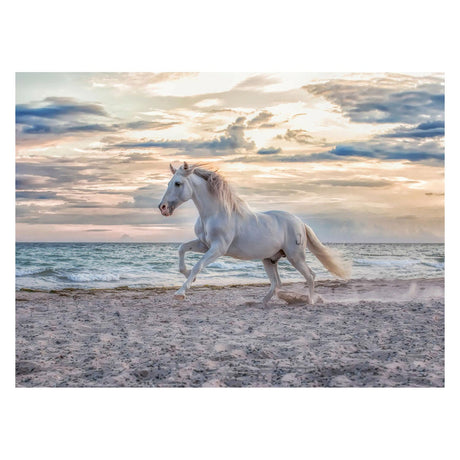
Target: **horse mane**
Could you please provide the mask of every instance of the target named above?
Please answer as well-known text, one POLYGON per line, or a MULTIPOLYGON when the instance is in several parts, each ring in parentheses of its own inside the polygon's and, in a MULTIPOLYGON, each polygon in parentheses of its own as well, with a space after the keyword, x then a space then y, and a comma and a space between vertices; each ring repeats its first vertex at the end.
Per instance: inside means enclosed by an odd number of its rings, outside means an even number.
POLYGON ((216 171, 209 170, 201 167, 203 165, 193 165, 189 167, 193 169, 193 173, 207 182, 208 189, 211 194, 217 197, 224 207, 224 208, 228 214, 235 212, 241 215, 250 210, 247 204, 244 200, 237 196, 232 187, 222 175, 216 171))

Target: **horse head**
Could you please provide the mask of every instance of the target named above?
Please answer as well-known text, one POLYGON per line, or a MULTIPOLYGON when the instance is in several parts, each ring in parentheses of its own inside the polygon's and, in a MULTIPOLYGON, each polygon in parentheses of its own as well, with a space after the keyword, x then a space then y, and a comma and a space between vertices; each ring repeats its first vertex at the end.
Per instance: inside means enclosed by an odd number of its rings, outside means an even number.
POLYGON ((176 208, 193 197, 193 190, 188 177, 192 174, 195 167, 189 166, 187 162, 183 162, 185 163, 176 169, 171 163, 170 168, 173 176, 169 182, 165 193, 158 207, 159 207, 160 211, 163 216, 171 216, 176 208))

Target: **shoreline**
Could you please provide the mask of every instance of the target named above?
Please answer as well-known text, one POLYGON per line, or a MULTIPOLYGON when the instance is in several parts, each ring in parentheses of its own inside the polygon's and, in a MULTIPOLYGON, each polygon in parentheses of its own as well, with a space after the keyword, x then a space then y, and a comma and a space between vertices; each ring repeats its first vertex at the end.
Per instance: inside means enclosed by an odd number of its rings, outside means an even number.
MULTIPOLYGON (((98 292, 103 291, 154 291, 163 292, 180 289, 181 284, 167 286, 148 286, 136 287, 124 285, 113 287, 91 287, 87 288, 77 287, 68 287, 57 289, 46 289, 20 288, 15 290, 16 293, 21 292, 51 293, 72 292, 79 291, 83 292, 94 291, 98 292)), ((393 278, 380 278, 376 279, 358 278, 354 278, 347 280, 336 279, 324 280, 319 280, 315 281, 315 287, 333 286, 337 286, 355 282, 363 283, 382 282, 388 283, 401 281, 406 282, 422 282, 427 281, 444 282, 445 277, 434 277, 430 278, 407 278, 403 279, 393 278)), ((265 282, 259 282, 238 284, 234 283, 230 284, 193 284, 189 292, 195 289, 203 289, 220 290, 228 288, 262 287, 269 286, 269 279, 265 282)), ((293 286, 303 284, 303 281, 283 281, 282 286, 293 286)))
MULTIPOLYGON (((67 289, 52 292, 38 291, 16 291, 16 387, 327 387, 444 387, 444 278, 437 279, 318 281, 316 290, 324 299, 324 303, 312 305, 290 304, 276 298, 265 307, 260 303, 268 288, 268 283, 230 286, 196 286, 190 290, 185 301, 173 300, 174 287, 161 288, 67 289)), ((305 289, 303 283, 285 283, 282 287, 296 292, 305 289)))

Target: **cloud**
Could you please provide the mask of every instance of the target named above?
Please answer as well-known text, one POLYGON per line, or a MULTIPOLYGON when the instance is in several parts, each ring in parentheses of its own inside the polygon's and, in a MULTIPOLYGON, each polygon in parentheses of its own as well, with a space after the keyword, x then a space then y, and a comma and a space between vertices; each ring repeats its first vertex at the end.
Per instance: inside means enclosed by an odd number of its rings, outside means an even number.
POLYGON ((149 152, 138 152, 132 151, 134 152, 129 152, 123 153, 123 155, 117 158, 118 162, 121 163, 146 162, 155 162, 159 160, 157 158, 153 158, 151 153, 149 152))
POLYGON ((392 182, 387 180, 369 180, 359 179, 353 180, 331 179, 324 180, 320 180, 312 181, 312 185, 326 186, 339 187, 386 187, 392 185, 392 182))
POLYGON ((162 220, 152 212, 147 210, 143 212, 130 212, 116 214, 112 213, 108 214, 95 212, 90 213, 84 212, 72 212, 62 209, 54 211, 43 212, 42 206, 25 206, 17 205, 16 222, 36 224, 55 224, 53 225, 65 224, 82 225, 80 224, 95 225, 125 225, 130 224, 135 225, 150 224, 154 224, 162 220))
MULTIPOLYGON (((351 161, 356 159, 352 157, 346 158, 341 158, 329 152, 321 152, 323 153, 301 154, 303 153, 291 155, 287 154, 269 158, 274 161, 278 161, 282 162, 293 163, 299 162, 300 163, 316 162, 329 161, 351 161)), ((250 161, 256 159, 255 157, 247 157, 241 158, 235 158, 235 161, 250 161)))
POLYGON ((24 104, 18 104, 16 107, 16 123, 27 124, 30 120, 35 118, 46 119, 61 119, 71 116, 84 114, 89 115, 93 115, 101 117, 107 117, 108 115, 102 105, 97 103, 89 103, 79 102, 75 99, 70 97, 47 97, 38 103, 24 104))
POLYGON ((150 184, 139 188, 134 192, 131 193, 132 201, 126 201, 121 203, 116 207, 123 208, 141 208, 156 209, 163 193, 164 193, 165 188, 163 184, 161 187, 155 184, 150 184))
POLYGON ((256 110, 266 110, 267 107, 273 107, 277 105, 292 103, 310 103, 314 98, 308 92, 301 88, 297 88, 285 90, 264 92, 259 86, 253 88, 237 86, 230 90, 181 96, 170 94, 167 95, 154 93, 149 95, 145 102, 148 102, 148 107, 154 107, 158 111, 166 111, 169 113, 183 109, 197 111, 204 113, 216 113, 221 111, 230 112, 235 109, 241 114, 241 109, 256 110), (206 107, 201 104, 212 99, 217 105, 206 107))
POLYGON ((278 154, 282 152, 282 149, 280 148, 269 147, 267 148, 262 148, 257 151, 258 154, 265 155, 278 154))
MULTIPOLYGON (((159 199, 155 206, 151 208, 127 208, 121 209, 117 207, 103 206, 99 205, 97 210, 94 209, 89 212, 84 208, 73 208, 67 205, 57 206, 50 206, 31 204, 25 204, 17 203, 16 210, 16 222, 21 223, 38 224, 43 225, 47 224, 58 225, 87 225, 116 226, 133 225, 137 226, 148 225, 165 225, 165 219, 157 209, 159 199)), ((183 205, 178 213, 168 219, 168 226, 173 226, 182 225, 186 220, 193 228, 193 223, 196 219, 196 211, 191 206, 183 205)))
POLYGON ((444 152, 440 145, 435 142, 419 144, 382 143, 377 141, 343 144, 338 145, 327 153, 334 155, 338 158, 349 157, 372 158, 384 160, 405 160, 415 162, 442 163, 444 159, 444 152))
POLYGON ((197 73, 187 72, 162 72, 158 73, 142 72, 124 72, 120 73, 99 73, 91 79, 92 86, 102 88, 109 88, 124 91, 152 91, 155 87, 157 85, 164 82, 177 80, 198 75, 197 73))
POLYGON ((411 78, 406 76, 402 79, 391 75, 384 78, 376 78, 368 80, 332 80, 322 83, 306 85, 303 88, 312 94, 323 97, 340 107, 341 111, 353 121, 360 123, 421 123, 430 117, 430 122, 444 119, 444 88, 443 81, 439 78, 432 78, 428 81, 419 80, 415 77, 411 78))
POLYGON ((169 128, 179 123, 174 121, 163 122, 159 121, 138 120, 129 122, 116 122, 110 119, 109 115, 100 104, 80 102, 73 98, 63 98, 49 97, 38 103, 20 104, 16 106, 17 143, 30 142, 35 143, 61 141, 82 135, 105 133, 118 133, 137 130, 160 130, 169 128), (100 123, 101 118, 111 121, 100 123))
POLYGON ((84 124, 80 123, 72 124, 56 124, 52 125, 40 124, 31 125, 23 127, 21 132, 24 134, 50 134, 61 135, 77 133, 118 133, 137 130, 160 130, 169 128, 179 123, 176 122, 169 122, 165 123, 159 122, 152 122, 143 120, 141 121, 125 123, 101 124, 84 124))
POLYGON ((276 124, 274 123, 266 123, 273 117, 273 113, 272 113, 268 111, 264 110, 260 112, 259 113, 259 114, 250 120, 249 120, 247 124, 248 128, 271 128, 276 126, 276 124))
POLYGON ((97 182, 101 180, 101 170, 104 167, 98 167, 98 172, 85 172, 89 167, 88 165, 64 164, 54 163, 50 161, 40 163, 38 162, 24 162, 16 162, 16 171, 17 177, 16 182, 16 186, 18 190, 42 189, 43 187, 47 187, 72 184, 79 181, 90 182, 97 182))
POLYGON ((279 78, 270 75, 262 74, 258 74, 260 75, 255 75, 247 78, 238 84, 233 88, 236 89, 253 90, 276 84, 280 82, 279 78))
MULTIPOLYGON (((233 108, 265 109, 267 107, 290 102, 294 103, 311 99, 307 92, 299 88, 279 91, 264 91, 265 87, 280 83, 280 77, 274 75, 262 74, 250 76, 231 88, 223 91, 215 91, 207 93, 197 92, 204 87, 199 87, 196 94, 177 95, 172 84, 167 95, 156 90, 158 84, 169 81, 193 77, 199 74, 189 73, 165 73, 161 74, 139 73, 126 73, 116 74, 106 73, 99 74, 92 78, 93 85, 97 87, 120 90, 120 92, 127 90, 135 93, 148 93, 148 106, 153 107, 158 110, 165 110, 169 111, 177 109, 199 110, 203 112, 217 112, 221 110, 229 111, 233 108)), ((214 78, 219 80, 219 74, 215 74, 214 78)), ((143 94, 137 97, 145 97, 143 94)))
POLYGON ((19 190, 34 189, 41 188, 48 185, 49 179, 48 177, 41 177, 41 175, 36 175, 31 171, 28 173, 20 173, 21 169, 16 168, 16 189, 19 190))
POLYGON ((217 154, 231 150, 232 151, 245 150, 250 151, 255 149, 255 143, 251 140, 246 139, 244 130, 248 127, 245 123, 246 117, 238 117, 233 123, 229 124, 222 135, 212 139, 206 140, 148 140, 119 142, 114 144, 107 145, 104 149, 135 149, 144 148, 142 149, 155 148, 176 149, 189 152, 206 150, 217 154))
POLYGON ((19 200, 40 200, 55 199, 58 197, 57 192, 51 191, 17 191, 16 194, 16 199, 19 200))
MULTIPOLYGON (((423 163, 428 165, 439 166, 443 164, 444 158, 444 149, 439 143, 432 141, 415 142, 411 141, 405 142, 395 141, 388 139, 375 138, 365 142, 354 142, 338 144, 332 148, 326 151, 314 153, 281 154, 269 158, 274 161, 289 162, 313 162, 336 161, 355 161, 365 159, 390 160, 397 160, 423 163)), ((246 156, 244 157, 237 157, 232 161, 257 161, 257 156, 246 156)), ((269 148, 265 153, 277 153, 274 148, 269 148)), ((266 149, 260 149, 257 153, 263 153, 260 151, 266 149)))
POLYGON ((433 122, 428 122, 422 123, 415 127, 409 128, 404 128, 397 130, 381 135, 381 137, 396 138, 421 138, 419 139, 430 138, 443 137, 445 133, 444 126, 444 121, 435 121, 433 122))
POLYGON ((36 123, 34 124, 25 125, 20 131, 20 134, 31 135, 44 135, 53 134, 60 135, 68 133, 85 132, 110 132, 111 130, 105 125, 98 124, 86 125, 82 124, 78 125, 62 125, 50 124, 36 123))
POLYGON ((417 128, 421 130, 430 130, 434 129, 443 128, 445 127, 445 125, 444 121, 435 121, 433 122, 429 122, 421 123, 417 128))
POLYGON ((306 131, 302 129, 296 129, 294 130, 288 129, 284 135, 277 135, 276 138, 279 139, 296 142, 300 144, 311 144, 315 143, 313 137, 306 131))

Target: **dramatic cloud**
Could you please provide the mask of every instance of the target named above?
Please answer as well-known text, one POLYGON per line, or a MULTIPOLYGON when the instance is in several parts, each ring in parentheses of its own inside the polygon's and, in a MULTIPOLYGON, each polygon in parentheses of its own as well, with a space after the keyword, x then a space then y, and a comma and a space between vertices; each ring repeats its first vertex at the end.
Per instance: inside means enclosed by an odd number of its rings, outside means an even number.
POLYGON ((33 104, 18 104, 16 107, 16 122, 20 124, 26 124, 32 119, 38 118, 53 119, 59 119, 66 118, 70 116, 85 114, 107 117, 108 115, 102 106, 96 103, 85 103, 79 102, 73 98, 67 97, 47 97, 41 102, 33 104))
POLYGON ((143 140, 136 142, 121 142, 106 146, 105 149, 145 149, 152 148, 175 149, 190 152, 207 150, 208 151, 217 154, 230 151, 235 152, 242 150, 250 151, 255 148, 255 143, 251 140, 246 139, 244 130, 248 127, 245 123, 246 117, 238 117, 234 122, 227 126, 223 135, 217 137, 209 140, 189 140, 185 139, 179 140, 143 140))
MULTIPOLYGON (((391 161, 396 160, 433 165, 442 166, 444 161, 444 153, 443 149, 439 144, 432 142, 427 142, 422 145, 410 144, 402 144, 402 145, 379 142, 376 139, 368 142, 360 142, 344 144, 340 144, 329 150, 320 153, 300 154, 291 155, 287 154, 276 155, 270 158, 274 161, 293 163, 291 162, 307 163, 318 162, 357 161, 369 159, 374 159, 384 161, 391 161)), ((262 153, 276 154, 281 153, 281 149, 260 149, 258 153, 262 153)), ((245 161, 250 161, 257 160, 246 156, 245 161)), ((236 161, 241 161, 241 158, 237 158, 236 161)))
POLYGON ((23 104, 18 104, 16 108, 17 143, 36 141, 41 142, 61 141, 69 137, 75 138, 79 135, 94 135, 108 133, 119 133, 140 130, 161 130, 175 126, 178 122, 171 121, 165 122, 140 120, 125 122, 115 122, 100 104, 80 102, 73 98, 64 98, 48 97, 39 103, 23 104), (94 120, 102 119, 107 121, 103 123, 94 120))
POLYGON ((22 129, 22 134, 50 134, 61 135, 77 133, 115 133, 119 133, 127 131, 142 130, 162 130, 178 124, 174 122, 165 123, 142 121, 137 122, 106 124, 85 124, 81 123, 73 124, 63 124, 55 125, 37 124, 30 126, 24 126, 22 129))
POLYGON ((382 135, 382 137, 395 138, 430 138, 443 137, 445 133, 444 126, 444 121, 436 121, 434 122, 428 122, 422 123, 415 127, 408 128, 404 128, 387 133, 382 135))
POLYGON ((444 88, 442 75, 351 74, 334 78, 329 74, 185 74, 177 73, 71 74, 17 74, 16 133, 17 235, 20 240, 96 240, 119 241, 124 234, 134 241, 178 241, 193 237, 193 225, 198 213, 191 202, 185 203, 169 220, 160 215, 157 206, 171 177, 168 164, 175 160, 204 162, 222 172, 230 181, 239 195, 257 210, 282 209, 293 213, 313 225, 320 238, 341 241, 414 240, 443 241, 444 168, 444 88))
POLYGON ((327 153, 340 157, 351 157, 372 158, 384 160, 405 160, 413 162, 429 162, 434 161, 442 164, 444 158, 444 150, 436 143, 432 142, 421 144, 417 144, 409 143, 405 144, 395 143, 396 144, 383 143, 375 141, 364 143, 354 143, 338 145, 327 153))
POLYGON ((331 80, 324 83, 303 86, 309 93, 323 97, 340 107, 344 114, 349 117, 351 121, 361 123, 420 123, 428 120, 433 121, 444 120, 444 87, 443 82, 440 78, 419 82, 415 77, 409 82, 406 76, 402 82, 396 75, 382 79, 360 80, 331 80), (401 86, 407 86, 406 90, 401 90, 401 86))

